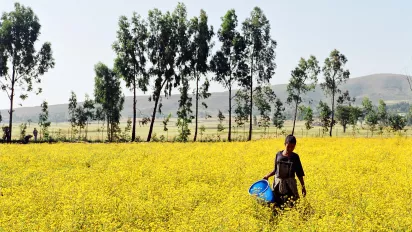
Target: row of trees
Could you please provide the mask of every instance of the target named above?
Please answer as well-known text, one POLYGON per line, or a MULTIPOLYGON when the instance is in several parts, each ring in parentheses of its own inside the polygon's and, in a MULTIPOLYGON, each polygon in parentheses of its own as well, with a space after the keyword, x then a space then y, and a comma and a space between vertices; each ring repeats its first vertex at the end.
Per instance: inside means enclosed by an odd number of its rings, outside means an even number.
MULTIPOLYGON (((378 106, 373 105, 371 101, 365 96, 362 102, 362 106, 353 106, 352 104, 355 100, 354 98, 350 98, 347 91, 338 98, 337 103, 335 119, 332 119, 332 110, 329 105, 321 101, 318 104, 317 109, 319 116, 320 124, 323 128, 323 133, 328 132, 331 126, 334 127, 338 122, 343 128, 343 132, 345 133, 348 126, 352 126, 352 133, 356 132, 358 122, 360 122, 363 129, 363 122, 371 132, 371 136, 376 130, 380 134, 384 133, 384 129, 388 131, 398 131, 403 130, 408 123, 408 120, 412 120, 412 108, 411 106, 410 111, 406 117, 401 116, 396 113, 389 113, 386 105, 384 101, 380 100, 378 106)), ((311 107, 301 106, 300 110, 304 120, 306 121, 305 126, 308 131, 314 126, 311 126, 313 122, 313 111, 311 107)))
MULTIPOLYGON (((232 88, 236 85, 241 85, 243 94, 236 95, 245 107, 239 109, 251 120, 252 116, 253 103, 256 102, 258 110, 264 115, 271 111, 271 106, 263 101, 267 97, 272 103, 276 97, 268 87, 269 81, 273 76, 276 65, 274 61, 276 42, 271 38, 269 22, 260 8, 254 8, 250 16, 242 23, 241 31, 238 31, 238 20, 234 10, 229 10, 222 18, 222 23, 217 35, 221 46, 215 54, 210 53, 214 44, 212 40, 215 33, 212 26, 208 25, 208 18, 206 12, 201 10, 199 16, 188 19, 185 4, 179 3, 173 12, 162 13, 159 9, 150 10, 146 19, 135 13, 130 19, 125 16, 120 17, 118 25, 117 38, 112 47, 117 56, 114 62, 113 71, 101 63, 96 66, 96 77, 95 92, 96 102, 101 104, 104 112, 108 112, 107 107, 117 105, 114 110, 121 110, 123 94, 115 88, 107 87, 110 83, 117 85, 117 80, 122 79, 133 92, 133 104, 132 141, 135 137, 137 104, 136 97, 138 89, 145 92, 152 86, 150 101, 154 101, 147 141, 151 139, 156 113, 162 113, 162 96, 170 97, 172 89, 179 89, 180 95, 177 126, 180 132, 181 141, 187 141, 190 134, 189 125, 194 119, 195 127, 193 140, 197 141, 199 110, 200 105, 207 109, 206 103, 201 100, 210 97, 208 90, 210 82, 206 74, 211 73, 213 77, 213 81, 217 81, 229 90, 229 125, 228 140, 231 141, 232 107, 232 88), (194 82, 195 86, 193 90, 194 112, 192 110, 192 99, 189 94, 190 88, 189 82, 194 82), (99 82, 104 79, 114 79, 110 82, 105 83, 107 96, 99 82), (104 66, 105 72, 99 72, 104 66)), ((249 121, 249 141, 252 135, 252 120, 249 121)), ((112 123, 108 121, 108 125, 118 124, 117 115, 112 123)))
MULTIPOLYGON (((116 58, 112 69, 101 63, 95 64, 95 77, 94 100, 87 97, 83 105, 77 105, 77 99, 73 92, 70 98, 69 111, 72 128, 78 128, 80 135, 84 128, 87 135, 87 126, 91 120, 105 121, 109 140, 112 141, 119 128, 120 112, 123 108, 124 96, 120 87, 122 80, 133 93, 132 141, 136 140, 137 94, 139 90, 144 92, 151 91, 149 100, 154 102, 147 141, 151 140, 154 125, 157 113, 162 113, 162 98, 170 96, 173 89, 179 89, 180 94, 177 124, 181 141, 187 141, 191 133, 189 126, 194 119, 195 127, 193 140, 197 141, 199 108, 208 106, 202 101, 210 96, 209 87, 211 81, 215 81, 223 85, 229 92, 229 115, 228 140, 231 141, 232 119, 232 112, 237 126, 249 124, 248 141, 252 139, 252 112, 259 112, 259 125, 267 128, 271 121, 277 128, 281 128, 285 119, 283 103, 278 99, 269 84, 275 72, 275 50, 277 43, 271 36, 270 23, 261 9, 255 6, 248 18, 239 24, 235 10, 230 10, 221 18, 222 22, 217 32, 209 25, 206 12, 201 10, 199 16, 188 18, 185 5, 180 2, 173 11, 162 12, 157 9, 150 10, 146 19, 135 13, 129 18, 121 16, 118 23, 117 38, 112 45, 116 58), (212 40, 216 33, 218 41, 216 52, 212 55, 212 49, 215 45, 212 40), (232 89, 237 86, 242 88, 232 96, 232 89), (191 89, 190 83, 194 83, 195 87, 191 89), (192 89, 193 100, 190 94, 192 89), (194 100, 194 113, 192 108, 194 100)), ((43 43, 39 51, 35 50, 41 26, 38 19, 31 9, 16 3, 15 10, 2 15, 0 23, 0 81, 1 89, 6 92, 10 100, 9 119, 9 142, 11 138, 13 115, 13 108, 16 92, 20 92, 20 98, 24 100, 28 97, 27 92, 33 91, 35 84, 39 84, 44 73, 55 66, 50 42, 43 43)), ((294 109, 293 135, 299 110, 307 121, 307 128, 311 127, 313 122, 313 109, 302 105, 305 93, 314 89, 318 81, 321 72, 326 80, 320 84, 326 96, 330 97, 330 110, 328 104, 321 102, 317 108, 323 125, 332 137, 332 130, 337 121, 341 122, 345 131, 349 113, 356 109, 350 105, 353 101, 347 92, 342 92, 339 88, 349 77, 350 73, 345 67, 347 60, 345 56, 337 50, 333 50, 325 60, 321 69, 315 56, 311 56, 306 60, 302 57, 297 66, 291 73, 291 78, 287 87, 288 95, 287 101, 294 109)), ((372 111, 363 116, 374 122, 372 111)), ((38 87, 37 94, 42 91, 38 87)))

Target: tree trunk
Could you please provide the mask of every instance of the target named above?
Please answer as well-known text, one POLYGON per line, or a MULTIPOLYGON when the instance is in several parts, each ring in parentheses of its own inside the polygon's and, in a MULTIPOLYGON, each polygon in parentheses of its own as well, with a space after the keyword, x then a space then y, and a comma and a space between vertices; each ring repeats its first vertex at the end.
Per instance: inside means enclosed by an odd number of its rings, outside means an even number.
POLYGON ((231 109, 232 111, 231 106, 231 79, 230 77, 229 92, 229 125, 228 140, 230 143, 231 139, 231 126, 232 128, 231 124, 232 126, 231 121, 231 109))
POLYGON ((343 125, 343 133, 346 133, 346 125, 347 124, 343 125))
POLYGON ((332 137, 332 130, 334 122, 334 100, 335 94, 333 91, 332 96, 332 118, 330 128, 330 137, 332 137))
POLYGON ((295 124, 296 120, 297 114, 298 103, 296 101, 295 110, 294 119, 293 124, 292 135, 294 135, 295 124))
POLYGON ((14 93, 15 75, 15 68, 13 64, 12 82, 11 89, 10 102, 9 119, 9 134, 7 138, 8 143, 12 142, 11 141, 12 133, 12 123, 13 109, 14 93))
POLYGON ((107 117, 107 136, 110 143, 112 141, 110 135, 109 121, 109 117, 107 117))
POLYGON ((249 115, 250 119, 249 126, 249 132, 248 141, 251 141, 252 137, 252 120, 253 102, 253 57, 251 63, 252 64, 251 67, 250 85, 250 111, 249 115))
POLYGON ((88 131, 88 124, 89 124, 87 120, 86 124, 85 135, 87 141, 88 131))
POLYGON ((159 99, 160 93, 159 91, 159 93, 156 97, 155 104, 152 115, 152 117, 149 130, 148 136, 146 141, 149 142, 150 142, 151 137, 154 123, 156 113, 159 99))
POLYGON ((161 86, 160 90, 156 93, 155 106, 153 110, 151 124, 150 122, 150 127, 147 139, 147 140, 145 141, 150 142, 151 137, 153 129, 154 122, 158 104, 160 97, 161 90, 162 90, 166 82, 166 80, 165 79, 161 86))
POLYGON ((133 82, 134 93, 133 98, 133 117, 132 134, 132 142, 136 141, 135 140, 136 121, 136 83, 134 79, 133 82))
POLYGON ((196 142, 198 129, 198 103, 199 99, 198 92, 198 84, 199 80, 197 76, 196 78, 196 72, 195 70, 196 86, 196 102, 195 123, 195 127, 194 142, 196 142))

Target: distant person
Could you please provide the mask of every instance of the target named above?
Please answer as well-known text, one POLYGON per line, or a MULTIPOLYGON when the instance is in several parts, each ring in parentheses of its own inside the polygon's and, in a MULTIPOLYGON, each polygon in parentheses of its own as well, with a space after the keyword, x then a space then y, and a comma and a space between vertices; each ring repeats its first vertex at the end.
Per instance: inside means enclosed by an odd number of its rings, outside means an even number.
POLYGON ((34 141, 37 141, 37 138, 38 132, 36 128, 34 128, 33 133, 34 137, 34 141))
POLYGON ((9 127, 5 127, 5 137, 4 135, 5 139, 6 140, 9 142, 11 142, 11 133, 9 127))
POLYGON ((3 136, 2 139, 4 143, 8 138, 8 127, 2 127, 3 132, 3 136))
POLYGON ((288 198, 292 198, 292 202, 299 199, 299 195, 297 187, 297 183, 295 178, 295 174, 296 174, 301 184, 302 188, 302 195, 305 196, 306 194, 306 189, 304 183, 304 173, 302 165, 298 154, 294 153, 293 151, 295 148, 297 142, 295 136, 291 135, 288 135, 285 140, 285 149, 276 153, 274 165, 274 170, 270 172, 262 178, 268 180, 269 177, 275 175, 275 179, 273 183, 273 189, 275 197, 275 203, 279 206, 281 206, 287 202, 288 198))
POLYGON ((28 144, 30 139, 30 138, 34 137, 32 135, 28 135, 24 137, 23 144, 28 144))

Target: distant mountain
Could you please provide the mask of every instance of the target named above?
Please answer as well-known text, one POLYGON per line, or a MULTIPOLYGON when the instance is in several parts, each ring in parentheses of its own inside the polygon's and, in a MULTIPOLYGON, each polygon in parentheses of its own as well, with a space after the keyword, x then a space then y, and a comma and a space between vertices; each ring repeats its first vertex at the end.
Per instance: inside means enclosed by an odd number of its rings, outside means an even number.
MULTIPOLYGON (((364 96, 370 98, 375 105, 382 98, 388 105, 403 101, 407 101, 412 102, 412 92, 404 75, 394 74, 375 74, 366 76, 354 78, 350 78, 345 84, 341 86, 341 91, 349 90, 350 95, 356 98, 356 104, 360 104, 364 96)), ((213 116, 217 115, 218 109, 226 113, 228 109, 228 91, 224 92, 215 92, 205 101, 208 106, 208 110, 201 109, 199 113, 202 118, 206 112, 213 116)), ((36 122, 40 111, 40 107, 24 107, 15 109, 13 120, 15 122, 27 121, 29 118, 36 122)), ((50 120, 53 122, 66 121, 68 114, 67 112, 68 104, 60 104, 58 105, 50 105, 49 110, 50 120)), ((137 101, 138 108, 141 112, 138 112, 138 117, 147 116, 151 115, 154 103, 148 101, 148 96, 138 96, 137 101)), ((169 99, 163 98, 162 103, 162 112, 166 114, 170 112, 174 115, 178 108, 179 95, 172 95, 169 99)), ((307 94, 304 99, 307 105, 309 98, 313 101, 311 106, 316 106, 320 100, 329 102, 330 100, 325 98, 324 94, 319 85, 318 85, 314 91, 307 94)), ((272 87, 278 97, 285 103, 287 96, 286 88, 287 84, 281 84, 272 86, 272 87)), ((124 110, 122 112, 122 117, 132 117, 132 95, 125 98, 124 110)), ((2 110, 3 122, 8 121, 8 117, 7 110, 2 110)))

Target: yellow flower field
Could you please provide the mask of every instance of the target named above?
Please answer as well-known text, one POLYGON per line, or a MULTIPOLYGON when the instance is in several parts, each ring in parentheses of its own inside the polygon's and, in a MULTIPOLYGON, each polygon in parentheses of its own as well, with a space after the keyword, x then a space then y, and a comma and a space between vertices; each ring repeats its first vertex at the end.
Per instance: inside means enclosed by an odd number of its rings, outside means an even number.
POLYGON ((248 195, 248 189, 251 184, 260 179, 272 169, 275 152, 282 149, 283 139, 233 143, 192 143, 88 144, 0 145, 0 231, 196 231, 402 231, 412 231, 412 140, 403 138, 380 139, 348 138, 331 139, 313 138, 299 139, 295 152, 300 155, 306 177, 307 195, 296 208, 280 212, 274 216, 270 208, 259 204, 255 199, 248 195))

